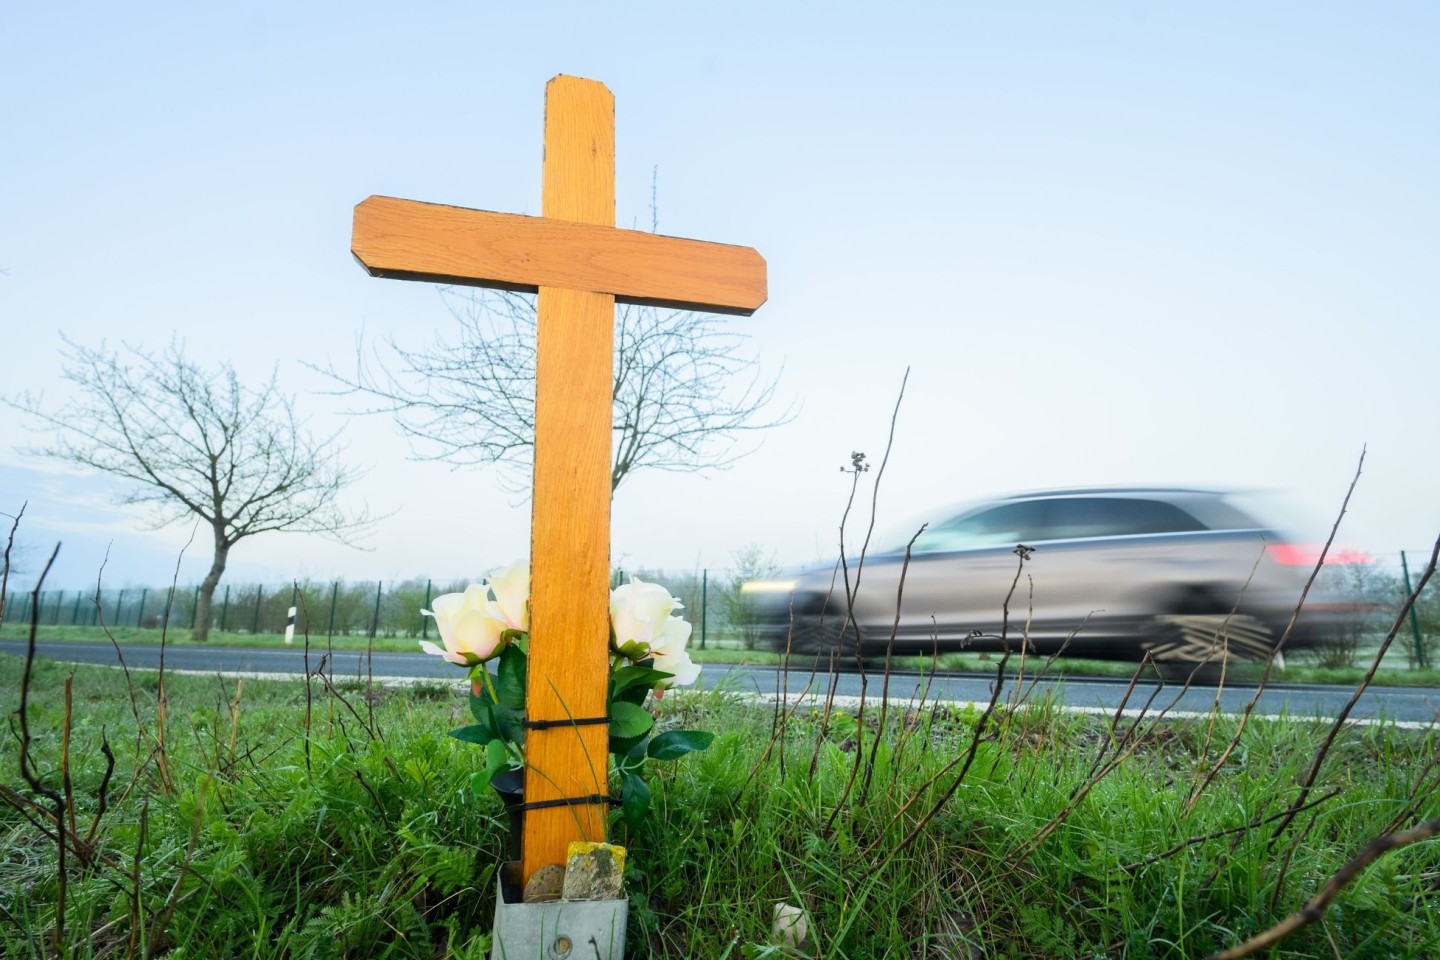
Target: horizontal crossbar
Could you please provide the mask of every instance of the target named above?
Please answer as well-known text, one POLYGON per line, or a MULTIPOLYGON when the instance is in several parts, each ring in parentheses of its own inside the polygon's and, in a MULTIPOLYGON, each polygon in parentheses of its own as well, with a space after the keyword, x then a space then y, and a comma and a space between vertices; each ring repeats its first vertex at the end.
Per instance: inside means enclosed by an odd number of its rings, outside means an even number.
POLYGON ((485 211, 373 195, 355 207, 351 252, 372 276, 479 286, 533 292, 542 286, 613 295, 618 302, 722 313, 749 315, 765 302, 767 295, 766 263, 753 248, 676 238, 608 226, 485 211))

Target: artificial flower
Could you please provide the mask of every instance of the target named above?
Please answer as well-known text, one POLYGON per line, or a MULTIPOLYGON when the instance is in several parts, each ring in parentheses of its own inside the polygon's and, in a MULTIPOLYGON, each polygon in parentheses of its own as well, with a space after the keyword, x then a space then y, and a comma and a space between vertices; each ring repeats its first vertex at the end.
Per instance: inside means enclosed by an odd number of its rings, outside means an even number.
POLYGON ((679 599, 672 596, 666 588, 658 584, 648 583, 632 577, 628 583, 618 586, 611 591, 610 608, 612 629, 617 648, 623 648, 628 644, 634 643, 651 650, 664 635, 673 611, 682 607, 679 599))
POLYGON ((492 612, 504 621, 510 630, 529 631, 529 570, 527 561, 521 560, 489 573, 486 582, 494 598, 492 612))
POLYGON ((506 621, 494 614, 487 589, 482 583, 468 587, 463 593, 452 593, 439 596, 432 601, 433 610, 421 610, 422 614, 434 617, 444 648, 425 640, 419 642, 424 652, 440 656, 456 665, 467 666, 487 660, 499 653, 504 644, 503 632, 507 629, 506 621))

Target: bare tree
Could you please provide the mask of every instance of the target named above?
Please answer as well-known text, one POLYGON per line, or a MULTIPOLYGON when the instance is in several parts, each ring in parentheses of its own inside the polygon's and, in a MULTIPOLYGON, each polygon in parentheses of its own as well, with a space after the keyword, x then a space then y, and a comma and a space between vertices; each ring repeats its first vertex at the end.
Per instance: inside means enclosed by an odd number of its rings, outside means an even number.
MULTIPOLYGON (((536 318, 535 297, 519 293, 440 288, 446 305, 459 324, 455 340, 439 335, 427 346, 409 350, 391 339, 367 353, 363 342, 358 344, 354 374, 320 371, 344 386, 337 392, 367 397, 373 404, 359 413, 391 413, 417 457, 465 465, 492 463, 500 465, 502 483, 514 491, 528 491, 533 448, 536 318)), ((743 334, 724 328, 718 318, 706 314, 621 304, 616 311, 614 374, 612 492, 635 470, 705 471, 727 468, 748 451, 740 448, 740 436, 785 423, 794 415, 790 408, 767 418, 778 380, 764 378, 743 334)))
POLYGON ((200 587, 193 628, 196 641, 207 639, 212 598, 232 548, 244 538, 272 531, 317 533, 344 542, 373 524, 367 512, 351 513, 336 505, 336 495, 359 475, 341 464, 335 435, 315 438, 295 416, 292 399, 279 392, 274 375, 258 391, 243 386, 230 363, 208 372, 185 358, 183 345, 174 342, 158 355, 127 345, 124 354, 79 345, 63 337, 64 376, 79 392, 56 411, 46 411, 39 397, 27 394, 9 404, 36 417, 55 438, 49 445, 33 448, 31 452, 115 475, 134 484, 121 502, 155 506, 158 526, 193 516, 203 520, 213 532, 213 562, 200 587))

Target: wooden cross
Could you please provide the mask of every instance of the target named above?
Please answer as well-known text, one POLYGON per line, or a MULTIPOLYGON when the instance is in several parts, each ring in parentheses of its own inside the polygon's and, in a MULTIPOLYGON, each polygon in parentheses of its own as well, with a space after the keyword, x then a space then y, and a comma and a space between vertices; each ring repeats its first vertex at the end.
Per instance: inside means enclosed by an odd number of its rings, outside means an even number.
MULTIPOLYGON (((608 670, 609 545, 614 306, 617 302, 749 315, 766 300, 766 265, 756 250, 618 229, 614 226, 614 100, 599 82, 561 75, 547 83, 541 218, 372 196, 355 209, 351 251, 372 276, 539 292, 531 559, 531 630, 526 719, 538 722, 604 717, 608 670)), ((528 730, 526 742, 526 803, 607 794, 608 726, 595 724, 528 730)), ((528 810, 522 840, 522 870, 525 880, 542 865, 563 863, 570 840, 604 840, 607 817, 603 802, 528 810)))

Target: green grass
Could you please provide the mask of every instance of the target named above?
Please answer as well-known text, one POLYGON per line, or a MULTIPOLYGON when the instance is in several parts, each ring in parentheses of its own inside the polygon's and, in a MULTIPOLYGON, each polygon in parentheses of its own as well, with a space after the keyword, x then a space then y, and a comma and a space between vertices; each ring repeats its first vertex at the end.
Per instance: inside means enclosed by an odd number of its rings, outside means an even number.
MULTIPOLYGON (((629 846, 630 957, 782 957, 767 945, 772 905, 781 900, 804 906, 815 929, 812 955, 831 958, 1032 957, 1197 957, 1256 932, 1299 907, 1333 872, 1396 819, 1402 827, 1440 814, 1437 734, 1376 727, 1346 729, 1321 769, 1315 796, 1336 794, 1297 819, 1272 848, 1268 826, 1202 840, 1158 858, 1178 844, 1282 811, 1326 730, 1311 722, 1252 722, 1191 812, 1185 798, 1236 729, 1236 721, 1174 721, 1134 731, 1037 702, 984 719, 979 711, 931 707, 903 716, 893 708, 879 737, 873 702, 863 719, 802 707, 773 746, 774 709, 715 693, 669 696, 658 704, 661 722, 716 731, 715 745, 653 775, 654 806, 644 829, 619 839, 629 846), (1107 776, 1091 778, 1094 765, 1121 756, 1107 776)), ((61 789, 65 679, 73 675, 69 765, 78 831, 95 830, 88 865, 69 858, 63 954, 70 957, 484 957, 493 906, 493 873, 507 834, 496 799, 470 789, 479 751, 445 735, 467 721, 461 682, 372 691, 351 680, 333 694, 297 682, 172 676, 165 679, 164 751, 158 750, 160 685, 154 672, 133 672, 134 701, 122 672, 37 661, 28 716, 38 774, 49 789, 61 789), (99 813, 106 741, 118 761, 99 813)), ((1360 876, 1319 923, 1288 938, 1273 957, 1420 957, 1440 956, 1440 929, 1434 921, 1440 854, 1434 841, 1396 851, 1360 876)), ((39 829, 44 813, 19 775, 17 733, 0 742, 0 875, 0 955, 48 958, 59 892, 55 844, 39 829)), ((18 707, 22 660, 0 656, 0 708, 18 707)))

